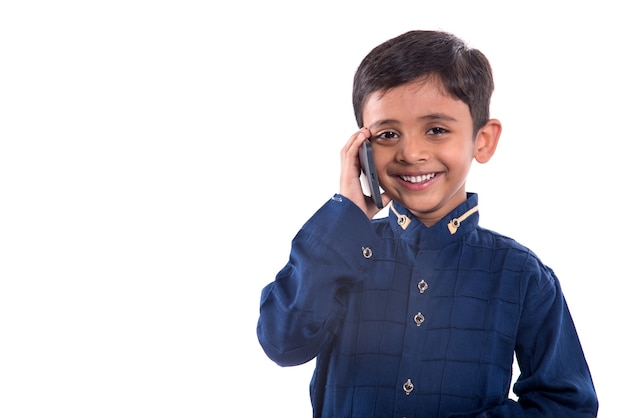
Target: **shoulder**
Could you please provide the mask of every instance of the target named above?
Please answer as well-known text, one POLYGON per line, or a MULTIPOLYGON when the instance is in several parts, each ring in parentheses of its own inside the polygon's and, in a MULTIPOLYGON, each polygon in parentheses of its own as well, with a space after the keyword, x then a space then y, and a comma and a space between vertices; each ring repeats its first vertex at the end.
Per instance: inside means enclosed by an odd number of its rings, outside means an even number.
POLYGON ((468 236, 465 244, 469 246, 478 248, 490 253, 490 261, 493 265, 510 272, 515 272, 530 276, 537 280, 541 278, 551 281, 555 279, 554 275, 552 270, 542 262, 538 255, 529 248, 510 237, 488 229, 477 227, 474 234, 468 236))
POLYGON ((482 267, 490 277, 496 280, 494 286, 507 290, 506 294, 520 301, 528 310, 539 304, 545 304, 550 305, 552 301, 560 291, 560 286, 557 278, 552 269, 543 263, 539 257, 530 249, 512 238, 493 231, 478 227, 473 234, 468 234, 464 243, 463 254, 466 263, 482 263, 482 267))

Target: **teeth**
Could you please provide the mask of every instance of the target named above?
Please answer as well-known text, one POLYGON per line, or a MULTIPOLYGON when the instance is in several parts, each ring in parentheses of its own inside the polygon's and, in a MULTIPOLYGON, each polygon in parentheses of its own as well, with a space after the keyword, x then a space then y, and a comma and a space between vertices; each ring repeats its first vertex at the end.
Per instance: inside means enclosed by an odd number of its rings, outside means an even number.
POLYGON ((417 176, 413 176, 401 175, 400 177, 405 181, 407 181, 413 183, 418 183, 426 181, 434 177, 435 176, 434 172, 429 174, 417 176))

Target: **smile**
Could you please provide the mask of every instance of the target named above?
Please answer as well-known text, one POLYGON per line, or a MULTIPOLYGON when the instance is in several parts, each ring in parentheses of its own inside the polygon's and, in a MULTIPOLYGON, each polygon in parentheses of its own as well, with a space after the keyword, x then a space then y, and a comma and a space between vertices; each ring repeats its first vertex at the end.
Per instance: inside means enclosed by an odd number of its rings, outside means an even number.
POLYGON ((430 173, 428 174, 415 176, 401 175, 400 178, 405 181, 412 183, 419 183, 424 182, 431 179, 437 175, 434 173, 430 173))

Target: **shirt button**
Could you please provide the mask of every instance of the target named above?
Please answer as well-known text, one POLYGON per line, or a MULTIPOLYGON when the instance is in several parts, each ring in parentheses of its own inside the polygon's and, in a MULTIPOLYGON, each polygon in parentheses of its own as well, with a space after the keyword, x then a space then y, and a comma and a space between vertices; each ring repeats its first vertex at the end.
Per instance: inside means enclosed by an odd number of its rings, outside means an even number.
POLYGON ((415 323, 418 327, 421 326, 425 319, 424 315, 420 312, 418 312, 414 317, 414 321, 415 323))
POLYGON ((427 282, 422 279, 418 284, 417 286, 420 293, 422 294, 428 289, 428 285, 427 282))
POLYGON ((364 257, 368 259, 372 257, 373 254, 371 249, 368 247, 362 247, 362 253, 364 257))
POLYGON ((403 385, 402 387, 406 394, 407 395, 409 395, 412 391, 414 387, 414 386, 411 381, 411 379, 407 379, 407 380, 403 385))

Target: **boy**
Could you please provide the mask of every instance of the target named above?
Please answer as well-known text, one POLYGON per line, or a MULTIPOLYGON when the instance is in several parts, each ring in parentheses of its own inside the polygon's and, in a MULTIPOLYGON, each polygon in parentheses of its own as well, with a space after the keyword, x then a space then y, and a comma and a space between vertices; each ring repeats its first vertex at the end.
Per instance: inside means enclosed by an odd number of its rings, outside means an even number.
POLYGON ((353 105, 359 129, 341 150, 340 192, 319 209, 294 237, 289 262, 263 290, 257 332, 262 347, 270 358, 282 366, 299 365, 317 357, 316 369, 310 386, 314 417, 596 417, 599 403, 582 349, 556 275, 534 253, 513 240, 478 226, 478 196, 464 189, 471 162, 486 163, 495 152, 501 130, 500 121, 488 118, 493 82, 490 64, 481 52, 469 48, 456 36, 440 31, 410 31, 375 47, 361 63, 354 77, 353 105), (372 220, 378 209, 361 190, 358 148, 366 139, 371 142, 384 203, 389 205, 389 217, 372 220), (515 354, 521 374, 513 388, 519 400, 508 399, 515 354))

